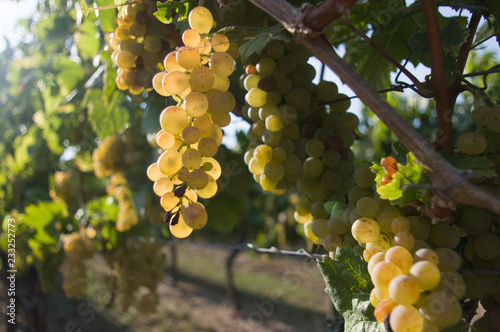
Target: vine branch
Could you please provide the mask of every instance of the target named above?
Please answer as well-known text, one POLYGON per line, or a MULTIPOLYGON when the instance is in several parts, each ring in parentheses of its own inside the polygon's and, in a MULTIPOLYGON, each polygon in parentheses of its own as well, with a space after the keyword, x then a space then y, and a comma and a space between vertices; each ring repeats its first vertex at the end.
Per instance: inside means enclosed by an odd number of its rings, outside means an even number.
POLYGON ((297 26, 297 19, 304 22, 297 9, 284 0, 269 1, 265 0, 249 0, 255 5, 270 14, 291 32, 295 34, 296 40, 308 48, 318 59, 324 63, 346 84, 358 95, 360 99, 400 140, 415 156, 419 162, 428 172, 435 184, 442 186, 446 186, 459 183, 447 192, 452 198, 459 202, 488 209, 495 213, 500 215, 500 198, 473 184, 468 181, 461 181, 463 174, 448 163, 439 153, 435 151, 427 140, 422 136, 409 124, 386 102, 379 95, 361 76, 340 57, 324 36, 310 35, 298 32, 308 30, 297 26))
POLYGON ((453 130, 451 120, 452 112, 453 112, 448 95, 448 89, 446 77, 442 42, 437 14, 437 9, 434 0, 422 0, 422 4, 425 21, 427 28, 431 59, 431 77, 430 86, 433 91, 436 104, 436 109, 438 117, 439 130, 436 138, 436 142, 442 145, 445 152, 451 155, 453 154, 453 130))
POLYGON ((345 26, 350 29, 366 41, 370 45, 381 54, 389 61, 408 77, 413 83, 418 90, 425 95, 429 94, 429 89, 425 88, 421 82, 410 72, 403 65, 397 61, 389 54, 378 45, 369 37, 362 31, 353 25, 345 19, 341 19, 338 21, 345 26))

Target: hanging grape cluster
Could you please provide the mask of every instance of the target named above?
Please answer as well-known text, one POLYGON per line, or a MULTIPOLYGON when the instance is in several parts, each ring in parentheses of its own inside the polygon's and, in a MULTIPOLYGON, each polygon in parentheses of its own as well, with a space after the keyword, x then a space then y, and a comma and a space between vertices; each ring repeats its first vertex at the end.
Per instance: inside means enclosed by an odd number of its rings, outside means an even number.
POLYGON ((65 235, 64 238, 63 248, 65 256, 61 265, 61 271, 63 278, 62 287, 68 297, 78 299, 82 298, 86 288, 87 282, 85 261, 93 256, 96 250, 96 246, 92 239, 95 235, 95 231, 84 234, 80 232, 75 232, 65 235))
POLYGON ((139 308, 140 312, 145 313, 154 312, 159 300, 156 288, 158 284, 164 279, 165 258, 160 251, 161 246, 157 244, 145 242, 129 241, 127 240, 120 243, 120 245, 108 252, 105 256, 107 262, 113 271, 113 277, 115 280, 110 284, 114 285, 114 291, 119 294, 119 302, 123 310, 126 310, 133 302, 136 297, 139 297, 139 308), (140 292, 141 288, 147 288, 146 292, 140 292))
POLYGON ((111 57, 114 64, 118 67, 117 72, 116 84, 119 89, 127 91, 134 95, 140 95, 144 90, 148 91, 152 90, 152 77, 161 70, 161 61, 171 48, 174 43, 166 26, 159 22, 153 14, 157 9, 156 3, 147 4, 143 3, 135 3, 120 7, 120 11, 118 17, 118 25, 114 33, 110 36, 109 43, 113 51, 111 57))
POLYGON ((108 194, 112 196, 118 201, 119 207, 118 218, 115 227, 120 233, 129 230, 140 221, 125 175, 125 170, 139 163, 143 160, 144 156, 142 149, 144 143, 137 140, 132 129, 127 129, 121 134, 106 137, 98 147, 94 151, 92 155, 94 166, 94 172, 98 178, 102 178, 106 176, 110 176, 110 183, 106 189, 108 194))
POLYGON ((161 198, 161 204, 166 212, 165 220, 169 223, 171 234, 180 238, 188 237, 194 229, 200 229, 206 225, 208 217, 204 206, 198 202, 198 197, 208 199, 217 193, 217 180, 221 174, 221 166, 214 157, 222 141, 222 127, 229 125, 231 118, 230 113, 235 105, 235 98, 229 91, 229 75, 235 70, 234 58, 227 52, 237 53, 237 48, 228 41, 227 37, 221 34, 209 34, 213 24, 213 18, 209 10, 204 7, 195 7, 189 14, 188 19, 190 28, 181 35, 185 45, 167 55, 164 60, 165 71, 154 75, 153 84, 155 89, 161 96, 171 96, 178 103, 164 109, 160 116, 161 130, 157 133, 156 140, 163 152, 155 163, 149 166, 147 173, 150 180, 154 181, 153 191, 161 198))

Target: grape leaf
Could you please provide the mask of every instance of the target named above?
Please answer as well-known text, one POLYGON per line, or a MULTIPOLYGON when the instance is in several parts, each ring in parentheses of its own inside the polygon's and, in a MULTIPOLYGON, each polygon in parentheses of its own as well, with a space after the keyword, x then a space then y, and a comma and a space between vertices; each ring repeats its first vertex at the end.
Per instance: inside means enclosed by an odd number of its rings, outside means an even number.
POLYGON ((88 16, 89 10, 87 4, 85 0, 80 0, 79 2, 82 12, 82 13, 84 16, 88 16))
POLYGON ((190 8, 190 2, 185 0, 183 1, 177 1, 169 0, 165 2, 157 2, 158 10, 154 14, 157 19, 161 22, 165 24, 176 23, 180 21, 186 20, 188 16, 188 12, 190 8))
POLYGON ((388 178, 387 175, 387 167, 375 164, 372 166, 372 170, 376 175, 377 188, 376 189, 381 198, 391 200, 393 204, 398 204, 402 206, 416 201, 421 198, 420 192, 414 187, 407 185, 410 184, 419 184, 428 182, 426 174, 422 166, 418 164, 413 154, 410 153, 406 156, 408 164, 404 165, 397 163, 388 178))
MULTIPOLYGON (((101 23, 101 27, 104 32, 113 32, 115 29, 117 24, 116 20, 117 14, 117 8, 108 8, 103 10, 98 10, 99 19, 101 23)), ((114 0, 95 0, 98 7, 110 6, 114 4, 114 0)))
POLYGON ((87 92, 87 94, 85 99, 89 109, 89 119, 91 122, 93 128, 102 139, 107 136, 114 135, 125 127, 129 120, 129 114, 126 108, 120 106, 124 96, 120 91, 116 90, 110 96, 109 100, 105 100, 101 90, 93 89, 87 92))
POLYGON ((370 280, 366 263, 355 249, 346 246, 337 248, 336 257, 334 260, 327 256, 324 257, 322 261, 318 261, 318 266, 323 276, 326 286, 325 290, 332 300, 337 310, 341 313, 345 320, 345 331, 374 332, 380 330, 379 325, 376 321, 373 314, 374 310, 369 301, 370 293, 373 286, 370 280))
POLYGON ((493 16, 494 16, 496 24, 496 30, 497 41, 500 46, 500 2, 497 0, 484 0, 488 8, 493 16))
POLYGON ((458 11, 462 9, 466 9, 473 13, 483 14, 487 14, 488 10, 486 6, 480 1, 474 0, 443 0, 442 3, 449 6, 455 10, 458 11))
POLYGON ((41 202, 36 205, 32 204, 25 208, 25 213, 21 219, 20 222, 27 226, 31 227, 35 230, 35 234, 29 241, 30 247, 34 250, 38 250, 47 245, 53 245, 57 243, 57 239, 59 235, 57 231, 50 232, 48 226, 57 219, 67 217, 67 212, 65 203, 61 202, 41 202))
POLYGON ((291 38, 290 34, 285 30, 281 24, 277 24, 269 28, 262 30, 262 28, 260 32, 255 31, 254 37, 240 47, 240 55, 244 63, 253 53, 260 54, 266 47, 268 43, 272 40, 281 40, 286 42, 290 40, 291 38))
POLYGON ((100 43, 99 38, 96 38, 97 31, 97 27, 95 24, 95 20, 89 17, 81 24, 80 29, 78 35, 79 39, 77 45, 79 51, 82 58, 86 59, 90 59, 97 55, 100 48, 100 43))

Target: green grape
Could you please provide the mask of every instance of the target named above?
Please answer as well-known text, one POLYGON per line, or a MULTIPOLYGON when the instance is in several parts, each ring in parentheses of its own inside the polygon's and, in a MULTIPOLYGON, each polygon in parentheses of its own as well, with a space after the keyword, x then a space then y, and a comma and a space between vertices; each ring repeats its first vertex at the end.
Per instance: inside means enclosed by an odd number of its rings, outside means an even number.
POLYGON ((266 103, 266 97, 267 93, 264 91, 258 88, 251 88, 253 89, 249 90, 245 96, 245 100, 250 106, 255 107, 261 107, 265 105, 266 103))
POLYGON ((471 113, 471 120, 479 126, 486 126, 488 123, 487 118, 492 109, 489 107, 485 106, 481 106, 474 109, 471 113))
POLYGON ((325 151, 325 147, 322 141, 321 141, 317 139, 310 139, 306 142, 305 146, 305 150, 308 155, 312 157, 320 158, 324 153, 325 151))
POLYGON ((200 43, 201 39, 200 35, 196 30, 192 29, 188 29, 183 32, 182 36, 182 40, 183 42, 186 46, 196 48, 200 43))
POLYGON ((490 110, 486 117, 486 126, 492 131, 496 133, 500 133, 500 109, 499 107, 495 107, 490 110))
POLYGON ((276 189, 278 182, 271 181, 270 178, 269 180, 265 174, 262 174, 259 182, 263 190, 268 191, 272 191, 275 189, 276 189))
POLYGON ((385 260, 385 252, 379 252, 375 254, 369 259, 367 267, 369 274, 372 275, 372 271, 373 269, 378 263, 386 261, 385 260))
POLYGON ((389 322, 392 331, 397 332, 419 332, 423 331, 424 321, 423 317, 417 309, 412 306, 398 305, 391 311, 389 322))
POLYGON ((363 197, 370 197, 371 195, 371 193, 366 189, 355 186, 355 187, 350 188, 348 192, 348 200, 350 204, 356 204, 358 200, 362 198, 363 197))
POLYGON ((271 76, 274 70, 277 66, 276 62, 271 58, 262 58, 257 62, 256 66, 257 72, 262 76, 271 76))
POLYGON ((186 206, 182 211, 182 215, 187 226, 194 229, 200 229, 202 228, 207 224, 208 216, 204 206, 198 202, 193 202, 186 206))
POLYGON ((166 55, 163 63, 166 71, 169 72, 175 71, 179 71, 183 72, 186 70, 181 66, 179 65, 176 58, 177 56, 177 51, 173 51, 166 55))
POLYGON ((464 280, 459 273, 452 271, 442 271, 440 281, 439 283, 433 291, 434 292, 444 292, 453 298, 458 300, 465 296, 466 290, 466 286, 464 280))
POLYGON ((293 85, 291 80, 287 77, 283 77, 275 81, 275 88, 279 93, 280 95, 284 95, 288 93, 292 88, 293 85))
POLYGON ((155 182, 153 186, 153 189, 156 195, 161 197, 162 196, 166 193, 173 190, 174 185, 171 179, 167 177, 162 177, 155 182))
POLYGON ((162 81, 162 85, 165 91, 170 94, 180 94, 186 90, 189 86, 189 80, 186 74, 182 72, 178 71, 168 72, 163 78, 162 81))
POLYGON ((287 159, 288 155, 285 150, 281 147, 277 147, 273 149, 272 160, 281 164, 283 164, 287 159))
POLYGON ((133 68, 135 65, 135 55, 127 50, 124 50, 117 53, 116 58, 116 63, 120 68, 127 69, 133 68))
POLYGON ((195 49, 185 46, 183 46, 177 51, 176 56, 177 63, 183 68, 186 70, 191 70, 199 66, 200 62, 200 56, 199 52, 195 49))
POLYGON ((435 251, 427 248, 421 248, 416 251, 413 257, 413 258, 415 262, 422 261, 428 261, 439 267, 439 260, 440 262, 439 256, 435 251))
POLYGON ((174 134, 180 134, 184 128, 188 125, 188 116, 185 110, 177 106, 169 106, 163 110, 160 116, 160 123, 163 130, 169 133, 174 134))
POLYGON ((181 154, 177 151, 173 150, 169 150, 162 153, 158 159, 158 162, 157 162, 159 170, 164 174, 168 176, 172 176, 177 173, 182 166, 182 158, 181 154))
POLYGON ((218 150, 218 145, 214 138, 209 137, 205 137, 201 139, 200 140, 198 144, 198 149, 202 157, 212 157, 216 154, 218 150))
POLYGON ((265 120, 268 116, 277 114, 277 111, 278 109, 276 105, 272 105, 266 104, 260 108, 258 113, 259 115, 259 119, 263 121, 265 121, 265 120))
POLYGON ((228 77, 218 76, 220 75, 214 75, 214 82, 212 88, 215 89, 225 92, 228 91, 228 90, 230 86, 230 81, 228 77))
POLYGON ((210 57, 209 62, 209 66, 213 73, 220 76, 227 77, 234 71, 235 66, 233 58, 228 54, 224 52, 214 52, 210 57))
POLYGON ((229 125, 231 121, 231 117, 229 113, 223 113, 221 114, 212 114, 212 121, 220 127, 225 127, 229 125))
POLYGON ((171 192, 167 192, 162 196, 160 201, 162 206, 165 210, 166 211, 170 211, 176 207, 179 203, 180 201, 178 197, 176 196, 175 196, 174 192, 170 191, 171 192))
POLYGON ((187 237, 192 233, 193 229, 186 224, 182 215, 179 215, 179 217, 178 222, 174 225, 170 224, 169 227, 170 232, 174 237, 182 239, 187 237))
POLYGON ((437 292, 428 296, 425 301, 425 306, 420 309, 424 317, 440 329, 442 329, 453 326, 459 322, 462 316, 462 308, 459 302, 455 299, 450 299, 450 295, 444 292, 437 292))
POLYGON ((459 244, 460 240, 460 236, 456 229, 448 224, 444 223, 440 223, 433 226, 430 233, 430 237, 433 243, 439 247, 444 248, 454 249, 459 244))
POLYGON ((244 86, 245 90, 249 91, 250 90, 257 87, 260 80, 263 77, 257 74, 252 74, 247 76, 246 76, 244 80, 244 86))
POLYGON ((289 55, 287 55, 280 58, 279 58, 278 62, 278 66, 284 70, 287 74, 292 73, 296 68, 296 61, 293 56, 289 55))
POLYGON ((418 282, 420 286, 423 290, 431 290, 436 287, 439 283, 441 277, 440 272, 437 266, 432 263, 428 261, 419 261, 412 266, 410 270, 410 275, 414 277, 418 282))
POLYGON ((160 52, 162 48, 162 44, 161 40, 157 37, 153 36, 146 36, 144 42, 144 49, 149 52, 154 53, 158 53, 160 52))
POLYGON ((183 141, 187 144, 193 144, 197 143, 200 139, 201 135, 199 129, 193 126, 188 126, 182 131, 181 136, 183 141))
POLYGON ((211 131, 212 127, 212 122, 209 115, 208 114, 204 114, 204 115, 196 117, 193 121, 193 125, 199 129, 203 137, 203 134, 208 133, 211 131))
POLYGON ((356 203, 356 208, 359 214, 364 217, 371 218, 375 218, 379 212, 380 208, 377 202, 377 201, 372 198, 368 197, 361 197, 356 203))
POLYGON ((284 49, 283 44, 279 41, 275 40, 271 40, 266 49, 266 52, 269 57, 275 60, 281 58, 284 53, 284 49))
POLYGON ((372 280, 373 284, 383 292, 388 294, 389 285, 392 279, 398 276, 402 275, 400 268, 396 265, 390 262, 380 261, 372 267, 370 275, 372 280))
POLYGON ((329 150, 325 150, 321 158, 325 166, 326 166, 330 168, 334 168, 338 166, 341 160, 341 157, 339 152, 335 150, 331 149, 327 149, 329 150))
POLYGON ((217 192, 217 183, 216 181, 211 175, 207 174, 209 178, 208 183, 203 189, 197 190, 196 191, 199 197, 206 199, 213 197, 217 192))
POLYGON ((482 259, 487 260, 492 260, 500 255, 500 240, 498 236, 491 232, 487 232, 480 235, 475 239, 474 244, 474 251, 476 255, 482 259))
POLYGON ((299 174, 302 169, 302 163, 300 159, 300 158, 295 155, 291 154, 289 154, 283 164, 284 168, 285 174, 290 175, 299 174))
POLYGON ((312 178, 319 177, 322 173, 324 169, 324 165, 320 158, 313 157, 309 157, 304 161, 303 166, 303 171, 306 177, 312 178))
POLYGON ((332 213, 328 221, 328 225, 327 226, 330 233, 336 235, 341 235, 346 233, 349 229, 349 228, 343 220, 343 219, 342 215, 344 211, 340 210, 341 214, 332 213))
POLYGON ((373 186, 375 178, 375 173, 372 172, 369 165, 364 164, 359 166, 355 168, 353 175, 355 181, 357 185, 358 186, 362 188, 369 188, 373 186))
POLYGON ((230 43, 228 39, 225 35, 221 34, 215 34, 212 38, 211 42, 212 44, 212 48, 217 52, 226 52, 229 48, 230 43))
POLYGON ((194 117, 199 117, 205 114, 209 106, 209 102, 207 98, 204 94, 199 92, 193 91, 185 98, 183 106, 189 116, 194 117))
POLYGON ((302 88, 293 88, 286 94, 285 99, 287 103, 294 107, 297 111, 303 110, 308 108, 310 103, 310 96, 308 92, 304 89, 302 88))
POLYGON ((390 262, 398 266, 401 270, 403 274, 408 274, 413 264, 413 258, 410 252, 406 248, 399 246, 394 246, 387 250, 385 257, 385 261, 390 262))
POLYGON ((324 202, 322 201, 317 201, 313 203, 311 207, 311 212, 310 212, 314 219, 325 219, 329 217, 324 207, 324 202))
POLYGON ((229 97, 223 92, 215 89, 211 89, 205 93, 209 103, 208 112, 212 115, 220 115, 231 112, 231 105, 229 97))
POLYGON ((262 144, 254 148, 254 156, 257 161, 263 164, 265 164, 271 161, 273 157, 273 148, 268 145, 262 144))
POLYGON ((380 233, 376 240, 373 241, 366 244, 366 249, 376 249, 380 251, 385 252, 391 247, 390 241, 388 237, 380 233))
POLYGON ((413 235, 415 239, 424 241, 429 237, 430 233, 430 223, 425 219, 421 217, 415 216, 410 216, 406 218, 410 221, 410 228, 409 232, 413 235))
POLYGON ((408 250, 412 250, 413 247, 415 242, 414 238, 411 233, 404 231, 402 231, 395 234, 393 241, 394 245, 402 246, 408 250))
POLYGON ((283 122, 280 117, 281 116, 275 115, 274 114, 267 117, 266 116, 265 123, 266 129, 270 130, 268 131, 276 132, 280 131, 283 127, 283 122))
POLYGON ((180 169, 176 176, 179 181, 183 183, 187 181, 189 177, 190 171, 183 167, 183 168, 180 169))
POLYGON ((463 134, 458 138, 457 142, 457 146, 460 151, 464 154, 469 155, 480 155, 486 150, 487 146, 487 142, 485 137, 477 133, 469 132, 463 134))
POLYGON ((451 249, 445 248, 439 248, 435 250, 435 251, 439 258, 438 268, 442 271, 457 271, 462 264, 462 260, 459 254, 451 249))
POLYGON ((200 165, 202 160, 202 156, 198 150, 192 148, 188 148, 182 155, 182 163, 185 168, 191 170, 197 169, 200 165))
POLYGON ((264 170, 266 164, 258 161, 257 158, 253 157, 252 157, 248 165, 249 166, 249 170, 252 174, 257 175, 263 174, 264 170))
POLYGON ((392 232, 396 234, 402 231, 406 231, 407 232, 409 231, 411 226, 409 221, 407 218, 403 217, 395 217, 391 223, 391 228, 392 232))
POLYGON ((330 234, 327 227, 328 223, 328 220, 324 219, 318 219, 313 221, 311 228, 313 234, 319 238, 324 238, 330 234))
POLYGON ((188 21, 191 28, 195 30, 200 34, 204 34, 208 33, 212 29, 213 23, 213 17, 211 13, 207 8, 200 6, 193 8, 190 12, 188 16, 188 21))
POLYGON ((163 172, 162 174, 158 168, 158 167, 157 163, 154 163, 150 165, 147 170, 147 175, 150 180, 154 182, 158 181, 160 178, 164 177, 163 172))
POLYGON ((353 131, 357 129, 359 124, 359 120, 357 116, 355 114, 351 113, 342 113, 341 117, 342 121, 342 127, 344 130, 353 131))
POLYGON ((321 180, 326 186, 329 190, 333 191, 339 189, 342 184, 342 181, 339 175, 335 172, 330 169, 326 169, 321 176, 321 180))
POLYGON ((285 174, 283 165, 279 163, 272 161, 271 161, 265 165, 264 170, 264 175, 272 182, 278 182, 283 178, 285 174))
POLYGON ((488 210, 475 207, 467 207, 463 212, 461 219, 461 226, 466 230, 468 234, 475 236, 482 234, 490 230, 491 224, 492 216, 488 210))
POLYGON ((340 247, 342 244, 342 240, 340 236, 332 234, 330 234, 326 236, 323 241, 323 246, 327 251, 331 252, 335 252, 337 247, 340 247))
POLYGON ((370 218, 360 218, 354 222, 351 228, 351 232, 353 236, 358 242, 362 243, 366 243, 374 241, 378 236, 380 234, 380 230, 379 226, 376 221, 370 218))
POLYGON ((404 275, 394 277, 389 284, 389 293, 392 300, 397 303, 401 305, 410 306, 416 303, 420 297, 421 290, 419 284, 413 277, 404 275))

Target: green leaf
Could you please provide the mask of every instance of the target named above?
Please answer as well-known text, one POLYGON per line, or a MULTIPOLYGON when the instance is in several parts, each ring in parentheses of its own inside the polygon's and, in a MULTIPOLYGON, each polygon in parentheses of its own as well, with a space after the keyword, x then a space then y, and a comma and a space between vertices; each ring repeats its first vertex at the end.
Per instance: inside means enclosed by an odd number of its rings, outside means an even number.
POLYGON ((458 11, 462 9, 466 9, 473 13, 483 14, 487 14, 488 13, 488 9, 482 2, 474 0, 443 0, 442 3, 449 6, 455 10, 458 11))
POLYGON ((487 157, 483 156, 472 156, 468 157, 462 156, 453 156, 442 154, 443 158, 447 160, 450 164, 456 168, 461 169, 467 169, 484 168, 493 166, 493 162, 487 157))
POLYGON ((124 96, 120 91, 116 90, 112 93, 109 100, 105 100, 101 90, 92 89, 87 93, 86 102, 89 108, 89 119, 91 122, 93 128, 101 139, 106 138, 104 137, 114 135, 123 129, 129 120, 129 114, 126 108, 121 106, 124 96))
POLYGON ((77 46, 82 58, 86 59, 90 59, 94 58, 97 54, 100 48, 100 40, 97 34, 98 32, 97 27, 95 24, 95 20, 90 18, 86 18, 80 26, 79 35, 77 46))
POLYGON ((376 179, 377 185, 376 189, 381 198, 390 200, 394 204, 398 204, 403 206, 416 201, 421 198, 420 190, 408 184, 419 184, 428 182, 426 174, 422 166, 418 164, 413 154, 410 153, 406 156, 408 164, 404 165, 397 163, 397 171, 393 174, 389 182, 382 185, 381 183, 386 175, 386 170, 382 166, 375 164, 372 167, 372 171, 376 173, 376 179))
POLYGON ((189 1, 184 0, 179 2, 177 1, 169 0, 165 2, 157 2, 158 10, 154 14, 159 21, 165 24, 176 23, 180 21, 186 20, 188 16, 189 6, 189 1), (175 12, 175 15, 172 14, 175 12))
POLYGON ((35 231, 35 235, 30 239, 29 244, 33 251, 39 250, 44 246, 56 244, 59 234, 53 230, 48 229, 49 225, 59 219, 67 218, 67 212, 65 203, 61 202, 41 202, 36 205, 32 204, 25 208, 25 213, 21 219, 20 222, 27 226, 32 227, 35 231))
POLYGON ((341 313, 345 320, 345 331, 357 331, 361 332, 380 331, 379 325, 376 321, 373 314, 374 310, 369 301, 370 293, 373 286, 370 280, 366 263, 355 249, 346 246, 337 248, 336 257, 334 260, 327 256, 324 257, 322 261, 318 261, 318 266, 323 276, 326 286, 325 290, 332 300, 337 310, 341 313))
POLYGON ((497 41, 500 46, 500 2, 497 0, 484 0, 489 10, 494 17, 495 18, 496 26, 496 31, 497 41))
MULTIPOLYGON (((104 32, 113 32, 117 25, 116 19, 117 15, 117 8, 109 8, 102 10, 98 10, 99 19, 101 23, 101 27, 104 32)), ((114 0, 95 0, 98 7, 110 6, 114 4, 114 0)))
POLYGON ((266 29, 261 29, 260 32, 254 31, 255 34, 253 38, 244 44, 240 48, 240 55, 244 63, 253 53, 261 54, 271 40, 281 40, 286 42, 290 40, 291 36, 286 32, 282 25, 278 24, 266 29))
POLYGON ((79 83, 85 76, 85 71, 80 64, 73 61, 68 57, 63 57, 65 58, 59 59, 54 64, 54 69, 58 71, 59 73, 56 78, 56 81, 59 85, 61 89, 61 94, 65 95, 69 94, 79 83))

